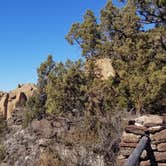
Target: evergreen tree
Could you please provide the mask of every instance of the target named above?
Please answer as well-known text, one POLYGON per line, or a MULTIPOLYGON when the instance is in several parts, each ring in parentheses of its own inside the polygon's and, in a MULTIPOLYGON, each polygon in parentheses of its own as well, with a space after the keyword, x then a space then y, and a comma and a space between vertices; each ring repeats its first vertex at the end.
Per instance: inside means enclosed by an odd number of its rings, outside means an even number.
POLYGON ((47 93, 48 97, 46 105, 48 111, 55 114, 59 113, 72 112, 75 108, 75 110, 82 111, 84 110, 85 98, 85 94, 84 87, 86 84, 86 79, 85 74, 83 70, 83 64, 81 60, 75 61, 77 62, 72 62, 68 60, 65 64, 61 63, 56 64, 54 69, 49 76, 48 80, 47 89, 47 93))
MULTIPOLYGON (((106 56, 111 58, 114 67, 116 72, 116 76, 110 80, 109 84, 105 82, 105 89, 110 89, 109 93, 112 93, 112 99, 110 96, 110 101, 106 100, 112 107, 117 108, 135 109, 139 112, 163 112, 166 110, 165 99, 166 89, 165 91, 166 82, 165 67, 166 57, 165 40, 166 42, 165 14, 165 1, 135 1, 129 0, 123 8, 119 9, 113 5, 112 1, 108 1, 105 7, 101 11, 101 23, 97 25, 100 38, 95 38, 100 42, 100 47, 92 47, 97 50, 95 51, 99 57, 106 56), (145 24, 155 23, 153 30, 144 30, 145 24), (161 13, 157 12, 161 9, 161 13)), ((86 34, 82 33, 81 39, 88 35, 86 34)), ((105 94, 104 98, 111 95, 105 94)))
POLYGON ((82 55, 86 57, 89 57, 97 55, 97 48, 99 47, 100 43, 100 33, 99 33, 97 21, 95 17, 93 12, 91 10, 87 10, 87 11, 84 16, 84 19, 82 24, 78 23, 73 24, 70 31, 66 37, 66 38, 71 45, 72 45, 75 43, 77 43, 82 49, 82 55))

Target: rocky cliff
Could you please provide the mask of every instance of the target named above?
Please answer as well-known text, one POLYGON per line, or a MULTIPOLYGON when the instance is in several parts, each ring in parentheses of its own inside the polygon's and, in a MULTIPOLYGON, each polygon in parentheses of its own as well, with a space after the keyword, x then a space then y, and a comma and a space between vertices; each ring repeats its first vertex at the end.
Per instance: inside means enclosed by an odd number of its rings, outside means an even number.
POLYGON ((19 85, 16 89, 11 91, 8 93, 4 92, 0 92, 0 113, 2 113, 5 118, 5 119, 9 119, 11 116, 12 112, 17 106, 21 105, 25 105, 25 104, 27 100, 33 93, 36 88, 34 84, 26 84, 22 85, 19 85))

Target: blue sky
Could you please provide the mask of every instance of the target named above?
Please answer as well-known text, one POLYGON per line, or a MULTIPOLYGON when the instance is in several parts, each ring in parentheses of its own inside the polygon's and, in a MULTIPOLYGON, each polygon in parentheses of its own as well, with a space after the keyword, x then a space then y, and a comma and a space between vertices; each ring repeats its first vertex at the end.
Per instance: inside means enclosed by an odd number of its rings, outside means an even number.
MULTIPOLYGON (((108 0, 69 0, 71 1, 63 0, 1 0, 0 3, 0 90, 8 91, 15 88, 19 83, 36 82, 37 78, 36 70, 40 63, 44 61, 50 53, 54 56, 55 61, 64 61, 68 58, 74 60, 78 59, 80 56, 80 51, 79 47, 74 46, 70 46, 64 38, 68 32, 72 23, 81 21, 83 15, 88 8, 94 11, 97 16, 101 8, 103 8, 107 1, 108 0)), ((117 0, 113 1, 117 4, 117 0)))

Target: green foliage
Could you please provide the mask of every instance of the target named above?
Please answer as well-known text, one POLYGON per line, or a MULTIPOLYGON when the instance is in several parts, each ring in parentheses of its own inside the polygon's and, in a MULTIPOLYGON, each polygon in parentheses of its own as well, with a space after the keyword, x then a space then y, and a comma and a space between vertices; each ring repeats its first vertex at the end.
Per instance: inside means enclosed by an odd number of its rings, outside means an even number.
POLYGON ((137 0, 135 1, 134 1, 139 13, 142 17, 142 21, 146 23, 153 23, 157 26, 162 25, 166 25, 166 0, 137 0))
POLYGON ((45 101, 46 101, 44 93, 39 92, 39 90, 36 90, 33 95, 33 96, 29 98, 26 104, 26 111, 24 117, 24 127, 27 127, 30 122, 34 119, 37 118, 37 119, 41 119, 43 114, 45 113, 45 101))
POLYGON ((54 62, 51 55, 49 55, 46 61, 40 65, 41 66, 37 69, 38 77, 38 87, 39 91, 44 92, 45 92, 45 89, 47 84, 48 76, 54 66, 54 62))
POLYGON ((61 114, 77 110, 81 112, 85 111, 92 115, 104 115, 108 110, 112 112, 119 109, 126 110, 131 110, 135 109, 138 112, 163 113, 166 109, 165 99, 166 97, 166 49, 165 4, 165 0, 157 1, 150 1, 128 0, 126 4, 123 8, 119 8, 113 5, 112 1, 110 0, 101 11, 100 22, 98 23, 92 11, 88 10, 85 14, 82 23, 74 23, 66 37, 67 41, 72 45, 77 43, 82 49, 82 55, 86 58, 84 63, 79 60, 75 62, 68 61, 65 63, 55 63, 50 55, 44 63, 42 63, 38 70, 38 93, 28 102, 29 110, 27 116, 28 122, 35 117, 40 117, 41 113, 47 111, 56 114, 61 114), (106 80, 102 80, 96 77, 96 72, 95 59, 105 57, 110 58, 116 73, 115 77, 106 80), (154 27, 150 30, 146 30, 145 26, 154 23, 154 27))
POLYGON ((0 161, 1 161, 5 158, 6 154, 5 148, 1 143, 0 146, 0 161))
MULTIPOLYGON (((96 47, 93 47, 95 54, 92 58, 97 57, 107 57, 111 58, 113 66, 116 72, 116 76, 108 81, 102 83, 105 84, 100 87, 99 83, 93 83, 99 85, 99 86, 94 87, 94 92, 91 92, 93 87, 89 86, 88 89, 91 89, 90 93, 97 98, 104 102, 101 108, 105 110, 105 106, 106 104, 109 110, 112 106, 112 109, 119 108, 124 109, 135 109, 139 112, 156 112, 160 113, 164 112, 166 108, 165 101, 166 90, 165 92, 166 81, 165 70, 166 55, 165 20, 166 13, 165 12, 165 1, 136 1, 128 0, 127 5, 123 8, 120 9, 113 5, 110 0, 101 11, 101 23, 96 25, 97 34, 99 34, 100 38, 95 36, 95 40, 101 44, 96 47), (151 30, 147 31, 143 31, 145 24, 154 23, 155 27, 151 30), (103 87, 105 87, 106 91, 110 93, 110 96, 104 93, 103 87)), ((88 33, 83 33, 79 40, 84 41, 85 37, 88 33)), ((84 20, 79 26, 84 26, 85 22, 84 20)), ((73 29, 72 30, 72 34, 78 34, 73 29)), ((72 41, 76 40, 75 36, 72 36, 72 41)))
POLYGON ((97 53, 97 48, 99 47, 100 43, 100 34, 98 28, 99 28, 97 23, 97 19, 95 17, 93 12, 89 10, 88 9, 84 16, 84 20, 82 24, 78 23, 74 23, 72 26, 70 31, 66 37, 66 38, 71 45, 72 45, 75 43, 79 45, 82 49, 82 55, 86 57, 88 57, 95 56, 97 53))
POLYGON ((84 107, 85 96, 85 92, 84 87, 86 83, 86 79, 85 74, 83 70, 83 64, 80 59, 79 61, 75 62, 68 61, 64 64, 61 63, 55 64, 55 67, 50 74, 48 79, 47 90, 47 101, 46 103, 47 111, 53 113, 58 113, 69 112, 73 110, 74 109, 81 111, 83 111, 84 107))

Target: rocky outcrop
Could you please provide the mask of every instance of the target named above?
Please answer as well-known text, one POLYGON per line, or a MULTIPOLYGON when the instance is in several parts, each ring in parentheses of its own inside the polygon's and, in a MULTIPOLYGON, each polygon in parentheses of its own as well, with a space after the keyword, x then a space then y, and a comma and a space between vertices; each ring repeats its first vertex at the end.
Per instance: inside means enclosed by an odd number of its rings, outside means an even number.
MULTIPOLYGON (((122 135, 121 140, 120 147, 121 145, 120 152, 118 158, 118 166, 123 166, 125 162, 132 152, 141 138, 146 134, 149 134, 149 137, 151 141, 150 143, 151 145, 151 153, 153 157, 154 155, 154 160, 156 160, 152 162, 159 164, 157 165, 166 165, 166 123, 165 119, 166 115, 161 116, 157 115, 147 115, 131 120, 129 120, 129 124, 125 129, 125 130, 122 135)), ((150 160, 150 154, 149 156, 145 149, 140 157, 140 161, 139 165, 142 166, 151 166, 152 164, 150 160)))
POLYGON ((0 99, 0 111, 3 115, 5 118, 6 120, 7 116, 8 104, 9 94, 7 93, 2 93, 0 99))
POLYGON ((102 59, 97 59, 96 62, 96 67, 97 67, 99 71, 98 70, 101 79, 105 80, 109 78, 110 76, 113 77, 115 76, 115 71, 112 65, 111 60, 110 58, 100 58, 102 59))
POLYGON ((11 116, 13 110, 18 106, 25 105, 26 102, 29 97, 32 96, 33 93, 36 88, 34 84, 24 84, 23 86, 19 85, 17 89, 13 90, 8 93, 0 92, 0 111, 4 116, 7 119, 9 119, 11 116))

